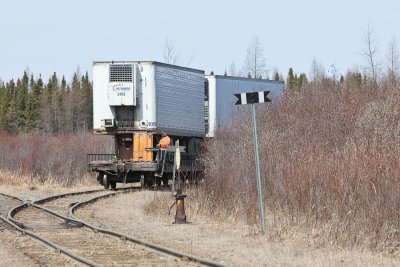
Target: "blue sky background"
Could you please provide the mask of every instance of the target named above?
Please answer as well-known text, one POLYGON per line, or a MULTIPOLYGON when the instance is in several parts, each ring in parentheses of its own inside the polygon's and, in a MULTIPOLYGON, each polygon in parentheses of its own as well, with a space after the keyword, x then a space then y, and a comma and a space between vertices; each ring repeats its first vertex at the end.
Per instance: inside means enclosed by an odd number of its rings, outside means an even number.
POLYGON ((355 0, 318 1, 314 0, 290 1, 286 0, 264 1, 219 1, 215 0, 193 1, 149 1, 51 0, 0 0, 0 78, 4 81, 21 76, 26 68, 36 76, 40 73, 46 81, 53 71, 65 76, 69 82, 78 65, 82 74, 87 70, 91 76, 91 68, 93 60, 153 60, 162 61, 165 39, 172 39, 179 54, 179 65, 205 70, 208 74, 212 69, 216 74, 223 74, 234 61, 237 68, 242 67, 246 54, 246 50, 254 36, 258 36, 263 47, 268 69, 272 71, 276 68, 286 76, 289 67, 293 67, 296 73, 304 72, 309 75, 313 58, 317 59, 328 72, 330 64, 335 64, 342 74, 363 64, 360 54, 363 48, 362 35, 369 23, 373 26, 381 59, 385 56, 389 42, 395 35, 400 45, 400 2, 393 0, 355 0))

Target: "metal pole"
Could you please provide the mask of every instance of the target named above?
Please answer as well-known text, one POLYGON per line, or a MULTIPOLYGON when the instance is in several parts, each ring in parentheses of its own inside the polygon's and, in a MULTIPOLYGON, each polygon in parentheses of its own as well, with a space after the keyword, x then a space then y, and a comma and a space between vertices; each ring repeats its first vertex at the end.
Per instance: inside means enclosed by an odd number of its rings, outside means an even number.
POLYGON ((263 205, 261 188, 260 171, 259 163, 258 146, 257 134, 256 123, 256 114, 254 104, 251 104, 252 108, 252 112, 253 132, 253 138, 255 155, 256 163, 257 186, 258 190, 258 199, 260 212, 260 216, 261 230, 263 234, 264 232, 264 216, 263 205))
MULTIPOLYGON (((172 187, 172 193, 174 197, 175 195, 176 197, 177 193, 175 190, 176 173, 176 164, 177 158, 176 160, 177 156, 176 149, 175 149, 174 158, 173 172, 172 187)), ((177 147, 179 150, 179 140, 176 140, 175 145, 175 147, 177 147)))

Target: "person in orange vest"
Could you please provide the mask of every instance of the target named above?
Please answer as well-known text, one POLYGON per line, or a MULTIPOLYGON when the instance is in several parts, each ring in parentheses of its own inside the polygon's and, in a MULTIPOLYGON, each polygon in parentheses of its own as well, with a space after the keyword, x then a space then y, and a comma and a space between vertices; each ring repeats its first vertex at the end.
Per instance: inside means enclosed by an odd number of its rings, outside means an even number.
POLYGON ((160 149, 160 153, 157 157, 159 162, 161 162, 155 175, 155 176, 160 177, 164 176, 163 175, 165 163, 166 156, 168 148, 170 144, 170 138, 163 130, 162 135, 162 137, 157 145, 160 149))
POLYGON ((167 150, 170 145, 170 137, 164 132, 162 132, 162 137, 159 142, 157 146, 158 148, 159 146, 161 150, 167 150))

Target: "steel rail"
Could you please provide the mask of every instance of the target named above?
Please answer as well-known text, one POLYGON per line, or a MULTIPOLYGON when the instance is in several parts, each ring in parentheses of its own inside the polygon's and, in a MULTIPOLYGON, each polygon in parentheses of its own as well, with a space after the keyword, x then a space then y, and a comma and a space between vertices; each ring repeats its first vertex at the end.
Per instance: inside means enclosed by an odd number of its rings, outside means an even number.
POLYGON ((95 190, 87 190, 65 193, 59 194, 48 197, 42 198, 38 200, 34 201, 23 201, 16 197, 14 197, 22 202, 22 204, 15 207, 9 210, 7 218, 9 220, 15 224, 22 228, 24 228, 23 224, 22 224, 13 218, 18 212, 26 208, 30 205, 31 205, 37 208, 45 210, 51 214, 67 221, 67 219, 70 221, 68 218, 50 210, 43 207, 38 206, 37 204, 43 204, 47 202, 49 202, 53 200, 71 196, 81 195, 95 193, 105 191, 103 192, 107 192, 107 190, 102 189, 99 189, 95 190))
POLYGON ((0 215, 0 220, 7 224, 18 231, 25 235, 27 235, 37 240, 54 249, 59 253, 62 253, 72 259, 83 264, 94 267, 100 267, 100 265, 92 261, 82 257, 78 255, 73 252, 69 251, 62 247, 52 242, 52 241, 42 237, 28 230, 22 228, 20 223, 9 217, 13 214, 13 211, 20 210, 26 207, 31 204, 31 202, 22 200, 21 198, 3 193, 0 193, 0 195, 14 199, 23 203, 9 210, 8 215, 8 219, 0 215))
POLYGON ((223 267, 230 266, 221 263, 199 257, 194 255, 179 251, 159 245, 140 239, 136 237, 130 236, 120 232, 105 228, 98 227, 94 225, 88 223, 78 218, 73 213, 78 209, 90 204, 93 204, 101 199, 110 197, 116 195, 117 193, 101 196, 95 197, 86 201, 80 202, 70 207, 69 212, 69 217, 80 223, 93 230, 127 240, 161 252, 177 257, 183 258, 185 257, 191 260, 208 266, 217 267, 223 267))
MULTIPOLYGON (((88 266, 94 267, 98 267, 102 266, 95 262, 81 256, 53 242, 52 241, 26 229, 25 228, 24 224, 19 222, 13 218, 19 211, 26 208, 31 205, 36 208, 41 209, 59 218, 64 219, 66 223, 70 223, 74 222, 77 226, 81 226, 80 222, 76 222, 70 218, 64 216, 44 207, 42 207, 34 203, 45 203, 57 199, 70 196, 106 191, 107 190, 102 189, 100 190, 90 190, 74 192, 55 195, 49 197, 43 198, 33 202, 29 201, 24 201, 16 197, 13 198, 19 200, 23 203, 9 210, 7 218, 1 217, 0 215, 0 219, 16 229, 17 230, 22 233, 30 236, 35 239, 56 250, 57 252, 62 253, 72 259, 88 266)), ((8 195, 1 193, 3 195, 9 196, 8 195)))
POLYGON ((83 257, 55 243, 48 239, 42 237, 33 232, 27 230, 24 224, 14 219, 15 214, 29 206, 39 209, 63 220, 69 224, 73 224, 78 227, 86 226, 94 231, 117 237, 126 240, 145 246, 154 250, 158 251, 180 258, 186 258, 192 261, 200 263, 209 266, 215 266, 222 267, 227 265, 216 262, 189 254, 154 244, 138 238, 126 235, 120 232, 109 229, 97 227, 81 220, 75 217, 73 213, 79 208, 105 198, 128 192, 133 189, 137 189, 139 188, 124 188, 118 189, 114 192, 100 196, 95 197, 86 201, 76 203, 76 204, 69 208, 69 217, 64 216, 50 209, 38 205, 60 198, 77 195, 106 191, 105 189, 97 190, 81 191, 56 195, 38 200, 33 202, 24 202, 20 205, 15 207, 8 212, 8 220, 4 218, 0 218, 0 219, 4 220, 19 231, 30 236, 55 249, 57 252, 62 253, 72 259, 89 266, 102 266, 97 263, 83 257))
MULTIPOLYGON (((85 225, 71 218, 64 216, 45 207, 40 206, 37 204, 43 204, 50 201, 61 198, 65 197, 101 192, 107 192, 107 190, 102 189, 98 190, 90 190, 67 193, 60 194, 40 199, 34 202, 28 201, 27 202, 15 197, 14 198, 19 200, 23 203, 9 210, 8 214, 8 218, 1 217, 0 219, 2 220, 24 234, 28 235, 35 239, 40 241, 50 247, 74 260, 92 267, 98 267, 102 265, 81 256, 71 251, 66 248, 59 245, 46 238, 42 237, 31 231, 27 230, 25 225, 18 221, 13 218, 18 212, 30 206, 44 211, 54 216, 64 220, 67 223, 71 224, 72 223, 76 225, 74 226, 81 227, 85 225)), ((138 189, 133 187, 125 188, 116 189, 115 192, 110 193, 102 196, 113 195, 119 193, 128 191, 134 189, 138 189)))
POLYGON ((0 195, 6 197, 17 200, 18 201, 23 202, 25 201, 20 198, 16 196, 11 195, 0 192, 0 195))
POLYGON ((54 248, 58 253, 62 253, 67 256, 74 260, 92 267, 98 267, 102 266, 92 261, 82 257, 52 242, 52 241, 42 237, 28 230, 22 228, 10 220, 2 216, 0 216, 0 220, 1 220, 8 224, 15 229, 23 234, 31 236, 31 237, 40 241, 48 246, 54 248))
POLYGON ((94 193, 98 192, 102 192, 102 191, 106 192, 108 190, 102 189, 98 189, 94 190, 87 190, 74 192, 59 194, 48 197, 43 198, 35 201, 33 203, 37 204, 41 204, 57 199, 65 197, 78 195, 94 193))

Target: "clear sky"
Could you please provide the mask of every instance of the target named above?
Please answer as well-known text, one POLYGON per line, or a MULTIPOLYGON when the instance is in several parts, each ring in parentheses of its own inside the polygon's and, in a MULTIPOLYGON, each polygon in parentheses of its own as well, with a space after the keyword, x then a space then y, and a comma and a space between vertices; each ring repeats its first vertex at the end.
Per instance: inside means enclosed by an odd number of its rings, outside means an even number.
POLYGON ((268 69, 272 71, 276 68, 286 76, 289 67, 293 67, 296 73, 304 72, 308 75, 314 57, 328 70, 333 63, 343 73, 363 64, 359 54, 363 48, 362 35, 369 23, 373 26, 381 58, 383 59, 390 40, 395 36, 400 46, 400 1, 392 0, 339 0, 333 1, 313 0, 291 1, 287 0, 261 1, 252 0, 240 1, 233 0, 227 1, 210 0, 194 1, 184 0, 180 1, 122 0, 103 1, 99 0, 0 0, 0 78, 4 81, 21 76, 26 68, 37 77, 40 72, 46 81, 55 70, 59 76, 64 74, 69 82, 78 65, 82 74, 87 70, 91 76, 92 61, 97 60, 163 60, 163 52, 166 38, 172 39, 179 54, 179 65, 191 67, 222 75, 234 61, 237 68, 242 67, 246 54, 246 50, 254 36, 258 36, 263 47, 268 69))

